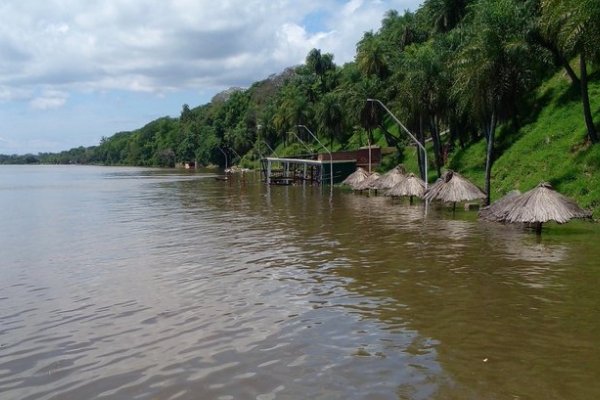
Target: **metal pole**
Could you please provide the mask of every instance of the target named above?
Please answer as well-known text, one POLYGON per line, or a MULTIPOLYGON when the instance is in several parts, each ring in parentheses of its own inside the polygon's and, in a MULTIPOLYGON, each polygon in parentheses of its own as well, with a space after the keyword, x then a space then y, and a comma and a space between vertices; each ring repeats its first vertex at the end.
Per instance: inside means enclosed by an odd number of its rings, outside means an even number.
POLYGON ((234 149, 230 147, 230 149, 240 160, 240 162, 242 157, 238 154, 240 153, 237 153, 234 149))
MULTIPOLYGON (((369 155, 369 174, 371 174, 372 159, 371 146, 370 138, 368 137, 368 141, 369 155)), ((368 132, 367 135, 367 136, 369 136, 368 132)))
POLYGON ((304 125, 298 125, 296 126, 301 127, 307 130, 316 141, 325 149, 328 154, 329 152, 330 160, 330 185, 332 189, 333 187, 333 163, 332 154, 327 147, 325 147, 313 133, 311 130, 304 125))
POLYGON ((262 141, 275 156, 279 158, 279 156, 268 143, 264 140, 262 140, 262 141))
MULTIPOLYGON (((265 139, 259 138, 269 149, 275 156, 279 158, 279 156, 277 154, 266 141, 265 139)), ((257 131, 263 128, 261 124, 257 124, 257 131)))
POLYGON ((428 186, 428 171, 427 152, 424 146, 416 138, 399 120, 380 100, 376 99, 367 99, 366 102, 375 102, 379 104, 398 124, 410 137, 417 145, 422 151, 424 156, 425 164, 424 162, 425 184, 426 190, 428 186))
POLYGON ((225 169, 229 168, 228 167, 227 160, 227 155, 223 150, 222 148, 218 147, 217 147, 223 154, 225 157, 225 169))
POLYGON ((312 154, 313 152, 313 150, 297 135, 293 131, 289 131, 289 133, 292 133, 304 146, 309 152, 309 154, 312 154))

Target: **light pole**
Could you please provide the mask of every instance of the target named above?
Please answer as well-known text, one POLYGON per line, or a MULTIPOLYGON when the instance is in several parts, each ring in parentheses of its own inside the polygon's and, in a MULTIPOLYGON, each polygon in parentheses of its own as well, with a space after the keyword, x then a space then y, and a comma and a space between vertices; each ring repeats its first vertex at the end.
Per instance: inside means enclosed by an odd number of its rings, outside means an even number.
POLYGON ((221 147, 217 147, 223 154, 225 158, 225 169, 229 168, 228 167, 227 160, 227 155, 223 150, 221 147))
POLYGON ((291 131, 288 132, 291 133, 304 145, 304 146, 309 152, 309 154, 312 154, 313 152, 313 150, 301 139, 300 138, 295 132, 291 131))
MULTIPOLYGON (((279 157, 272 147, 268 144, 266 140, 261 138, 257 138, 262 141, 276 157, 279 157)), ((257 131, 261 130, 263 126, 261 125, 263 124, 257 124, 257 131)))
POLYGON ((330 185, 332 189, 333 187, 333 163, 332 154, 327 147, 325 147, 313 133, 309 128, 304 125, 297 125, 297 127, 301 127, 305 129, 326 151, 329 154, 330 158, 330 185))
POLYGON ((239 159, 241 162, 241 158, 242 158, 231 146, 230 149, 239 159))
POLYGON ((280 157, 279 156, 271 146, 265 141, 263 141, 264 143, 271 151, 276 157, 280 157))
POLYGON ((410 137, 417 145, 421 149, 423 153, 424 159, 425 189, 427 189, 428 185, 428 180, 427 153, 425 148, 422 143, 418 140, 416 138, 399 120, 380 100, 376 99, 371 99, 369 98, 365 101, 370 102, 375 102, 379 104, 398 124, 410 137))

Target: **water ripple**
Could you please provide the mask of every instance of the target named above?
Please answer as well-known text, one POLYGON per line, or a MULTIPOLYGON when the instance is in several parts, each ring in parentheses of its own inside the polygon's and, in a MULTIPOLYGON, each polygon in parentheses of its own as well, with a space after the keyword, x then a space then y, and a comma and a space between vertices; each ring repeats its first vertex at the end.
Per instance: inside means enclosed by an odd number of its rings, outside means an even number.
POLYGON ((531 397, 561 377, 588 376, 582 398, 598 385, 577 366, 598 356, 596 319, 573 319, 571 310, 590 316, 597 293, 573 268, 581 262, 572 246, 558 243, 532 243, 520 232, 507 233, 471 220, 450 218, 444 211, 432 209, 426 217, 421 208, 393 204, 390 200, 336 192, 332 201, 317 187, 266 187, 253 180, 217 182, 208 174, 187 175, 156 170, 91 168, 87 170, 46 170, 52 175, 21 189, 44 193, 21 201, 23 219, 30 227, 25 235, 20 228, 7 225, 1 239, 12 248, 0 270, 0 387, 3 399, 60 399, 64 398, 245 399, 312 398, 316 399, 477 398, 531 397), (493 384, 500 378, 481 368, 484 357, 498 364, 494 370, 509 382, 505 386, 493 384), (540 361, 551 378, 541 378, 531 366, 540 361), (531 385, 517 383, 501 370, 530 379, 531 385), (550 355, 559 345, 564 351, 560 367, 550 355), (572 294, 585 292, 587 301, 572 294))

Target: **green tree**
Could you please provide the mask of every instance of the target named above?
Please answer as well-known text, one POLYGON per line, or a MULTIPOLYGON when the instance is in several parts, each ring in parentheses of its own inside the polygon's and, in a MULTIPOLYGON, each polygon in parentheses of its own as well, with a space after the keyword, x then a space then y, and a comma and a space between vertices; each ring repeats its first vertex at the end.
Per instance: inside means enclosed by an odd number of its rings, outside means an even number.
POLYGON ((330 141, 330 147, 333 147, 334 138, 342 139, 344 115, 342 106, 336 93, 326 93, 323 97, 317 108, 317 118, 319 122, 321 130, 328 133, 330 141))
MULTIPOLYGON (((433 144, 435 163, 438 175, 441 175, 441 169, 443 165, 442 148, 440 134, 440 125, 446 114, 448 106, 447 101, 450 85, 447 67, 447 59, 445 51, 441 46, 436 46, 433 40, 409 46, 402 55, 401 78, 398 79, 401 96, 406 110, 413 114, 411 118, 420 120, 429 128, 433 144)), ((418 136, 423 136, 423 132, 418 136)))
POLYGON ((487 143, 485 173, 485 189, 488 205, 490 200, 490 189, 491 171, 493 163, 495 133, 498 121, 515 114, 517 101, 531 86, 530 50, 525 41, 527 20, 523 5, 513 0, 482 0, 473 5, 473 20, 469 28, 466 42, 455 61, 456 73, 454 84, 454 94, 463 110, 472 114, 474 119, 482 125, 487 143))
POLYGON ((425 0, 420 11, 424 13, 428 23, 434 32, 443 33, 450 31, 458 25, 467 13, 468 5, 473 1, 469 0, 425 0))
POLYGON ((307 55, 305 63, 308 68, 315 74, 321 78, 327 73, 325 72, 335 69, 335 65, 333 62, 334 54, 328 53, 322 54, 320 49, 313 48, 307 55))
POLYGON ((356 61, 359 69, 365 76, 375 76, 381 79, 387 77, 390 71, 390 67, 388 57, 385 46, 382 40, 371 32, 367 32, 358 44, 357 49, 356 61))
POLYGON ((286 144, 287 141, 287 131, 299 124, 310 125, 310 118, 312 109, 307 97, 302 92, 299 86, 294 84, 287 84, 282 90, 280 94, 280 100, 275 114, 273 118, 273 123, 276 129, 279 131, 280 137, 286 144))
POLYGON ((588 76, 587 65, 589 61, 600 62, 600 1, 596 0, 541 0, 542 17, 541 18, 543 30, 547 36, 553 35, 559 48, 569 57, 578 57, 579 63, 579 82, 575 81, 579 88, 588 138, 593 143, 598 143, 599 140, 591 112, 588 88, 588 76))

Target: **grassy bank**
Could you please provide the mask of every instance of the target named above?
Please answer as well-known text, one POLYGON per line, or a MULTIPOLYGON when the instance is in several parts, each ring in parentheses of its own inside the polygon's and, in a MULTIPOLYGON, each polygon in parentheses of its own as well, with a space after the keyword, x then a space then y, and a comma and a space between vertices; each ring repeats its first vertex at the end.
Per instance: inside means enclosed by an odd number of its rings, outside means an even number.
MULTIPOLYGON (((568 79, 560 72, 538 89, 533 108, 528 118, 519 129, 511 129, 509 124, 502 125, 497 132, 496 160, 492 172, 491 192, 492 201, 515 189, 526 191, 543 181, 549 182, 560 192, 577 200, 581 206, 594 210, 594 218, 600 218, 600 143, 593 146, 587 143, 581 102, 577 92, 573 90, 568 79)), ((448 167, 461 173, 483 188, 484 184, 485 141, 481 140, 462 149, 455 150, 450 156, 448 167)), ((594 81, 590 83, 590 95, 592 112, 596 125, 600 125, 600 80, 597 75, 594 81)), ((407 150, 405 163, 410 170, 417 170, 415 150, 407 150)), ((432 182, 435 178, 435 172, 429 176, 432 182)))

